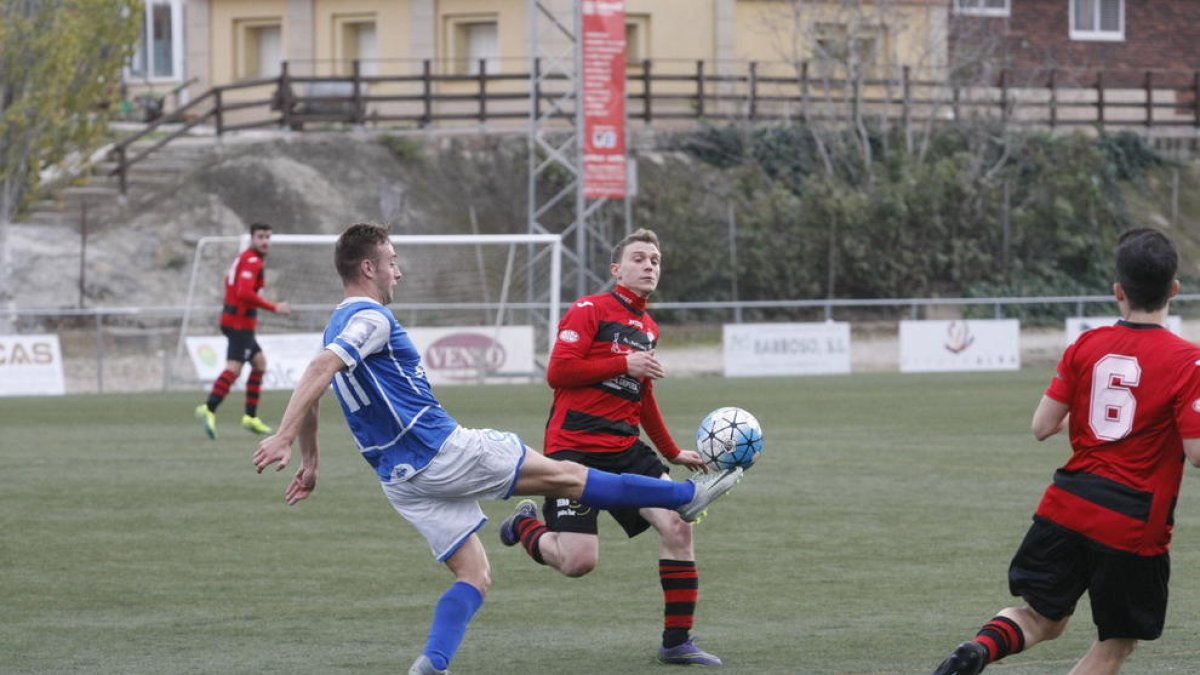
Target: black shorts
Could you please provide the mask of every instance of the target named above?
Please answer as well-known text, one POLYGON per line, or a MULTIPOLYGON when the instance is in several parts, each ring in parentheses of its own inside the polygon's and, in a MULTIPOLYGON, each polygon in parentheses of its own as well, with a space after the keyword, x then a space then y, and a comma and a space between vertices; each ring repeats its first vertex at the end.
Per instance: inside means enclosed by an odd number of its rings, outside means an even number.
POLYGON ((262 350, 256 339, 255 332, 251 330, 245 330, 233 329, 222 326, 221 331, 228 338, 227 360, 244 363, 249 361, 262 350))
MULTIPOLYGON (((589 467, 614 473, 628 473, 660 478, 669 473, 669 469, 650 446, 638 439, 628 450, 615 453, 588 453, 571 450, 561 450, 548 456, 552 459, 573 461, 589 467)), ((546 497, 543 512, 547 526, 551 531, 590 534, 598 534, 598 511, 573 500, 546 497)), ((646 530, 650 525, 640 514, 637 508, 611 509, 610 514, 631 538, 646 530)))
POLYGON ((1084 591, 1088 592, 1099 639, 1123 638, 1153 641, 1162 634, 1167 604, 1170 569, 1169 554, 1141 556, 1107 547, 1037 516, 1013 559, 1009 572, 1009 583, 1012 594, 1023 598, 1034 610, 1052 620, 1059 620, 1073 614, 1078 600, 1084 591))

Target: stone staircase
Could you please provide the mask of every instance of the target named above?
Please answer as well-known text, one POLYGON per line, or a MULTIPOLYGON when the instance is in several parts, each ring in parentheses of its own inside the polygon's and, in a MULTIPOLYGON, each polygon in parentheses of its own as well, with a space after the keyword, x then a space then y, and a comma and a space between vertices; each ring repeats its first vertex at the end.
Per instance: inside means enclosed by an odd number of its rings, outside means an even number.
MULTIPOLYGON (((33 204, 30 210, 18 220, 18 224, 53 226, 80 226, 86 214, 89 229, 109 224, 123 215, 143 207, 182 182, 190 172, 212 160, 219 141, 212 136, 188 136, 173 140, 130 168, 127 177, 127 192, 122 196, 118 176, 110 175, 117 166, 115 161, 105 158, 93 162, 88 172, 33 204)), ((129 148, 129 155, 133 156, 151 146, 155 141, 138 141, 129 148)))

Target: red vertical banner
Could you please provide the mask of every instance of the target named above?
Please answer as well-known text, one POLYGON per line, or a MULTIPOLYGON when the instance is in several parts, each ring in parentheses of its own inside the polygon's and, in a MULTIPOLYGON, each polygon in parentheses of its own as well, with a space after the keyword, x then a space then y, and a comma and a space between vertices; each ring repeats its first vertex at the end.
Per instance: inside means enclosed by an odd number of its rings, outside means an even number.
POLYGON ((626 193, 625 88, 626 54, 624 0, 581 0, 581 85, 583 124, 583 169, 584 195, 588 198, 624 198, 626 193))

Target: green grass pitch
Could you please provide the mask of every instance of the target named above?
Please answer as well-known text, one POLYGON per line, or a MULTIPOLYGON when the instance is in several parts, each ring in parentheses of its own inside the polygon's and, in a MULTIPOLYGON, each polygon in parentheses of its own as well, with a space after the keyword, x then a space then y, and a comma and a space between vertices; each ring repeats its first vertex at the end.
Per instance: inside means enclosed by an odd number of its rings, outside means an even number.
MULTIPOLYGON (((206 441, 191 416, 201 393, 0 399, 0 673, 402 673, 422 645, 434 602, 451 580, 413 529, 395 515, 351 443, 334 398, 326 396, 322 416, 323 464, 314 498, 287 508, 281 495, 291 472, 258 476, 251 469, 254 438, 239 428, 241 393, 234 393, 222 410, 218 442, 206 441)), ((696 630, 704 645, 727 660, 726 673, 928 673, 949 650, 1007 603, 1006 568, 1041 492, 1069 451, 1062 435, 1038 444, 1028 431, 1029 417, 1051 373, 1035 369, 1012 373, 912 375, 886 374, 807 378, 663 380, 655 390, 677 440, 689 446, 697 422, 712 408, 737 404, 757 414, 766 432, 766 452, 739 487, 715 505, 696 533, 702 583, 696 630)), ((656 536, 626 540, 611 520, 602 520, 601 567, 583 579, 568 579, 497 543, 496 526, 513 505, 486 503, 491 522, 481 533, 492 559, 493 587, 451 669, 460 674, 673 673, 652 661, 661 631, 661 598, 656 571, 656 536)), ((1200 490, 1195 469, 1188 470, 1177 516, 1171 602, 1165 636, 1135 651, 1126 673, 1196 672, 1200 648, 1200 490)), ((442 402, 463 424, 514 430, 538 446, 550 398, 545 386, 439 387, 442 402)), ((1094 636, 1086 599, 1065 637, 988 669, 996 673, 1066 673, 1094 636)), ((286 393, 267 392, 261 414, 271 423, 279 418, 286 393)))

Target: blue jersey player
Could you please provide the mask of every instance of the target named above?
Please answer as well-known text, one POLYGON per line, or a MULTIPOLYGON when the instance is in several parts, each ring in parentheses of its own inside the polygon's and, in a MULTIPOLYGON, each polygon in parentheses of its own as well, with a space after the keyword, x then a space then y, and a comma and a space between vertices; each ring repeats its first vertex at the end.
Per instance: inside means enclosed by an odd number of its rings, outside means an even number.
POLYGON ((506 499, 515 494, 569 498, 600 509, 655 507, 676 509, 688 522, 697 519, 711 501, 730 489, 740 478, 741 472, 707 474, 677 482, 632 474, 614 475, 571 462, 551 460, 525 446, 514 433, 461 427, 434 396, 413 343, 387 307, 401 274, 386 226, 356 223, 340 235, 335 250, 335 263, 344 288, 344 299, 333 314, 324 335, 325 348, 308 366, 289 400, 277 433, 261 441, 252 460, 259 473, 273 464, 279 471, 290 463, 293 442, 300 441, 301 463, 284 494, 289 506, 306 498, 315 488, 318 469, 318 408, 320 396, 332 385, 359 450, 377 474, 391 505, 425 537, 435 557, 452 571, 456 581, 440 596, 422 654, 414 662, 408 672, 422 674, 445 672, 490 585, 489 563, 477 532, 487 521, 477 500, 506 499))

